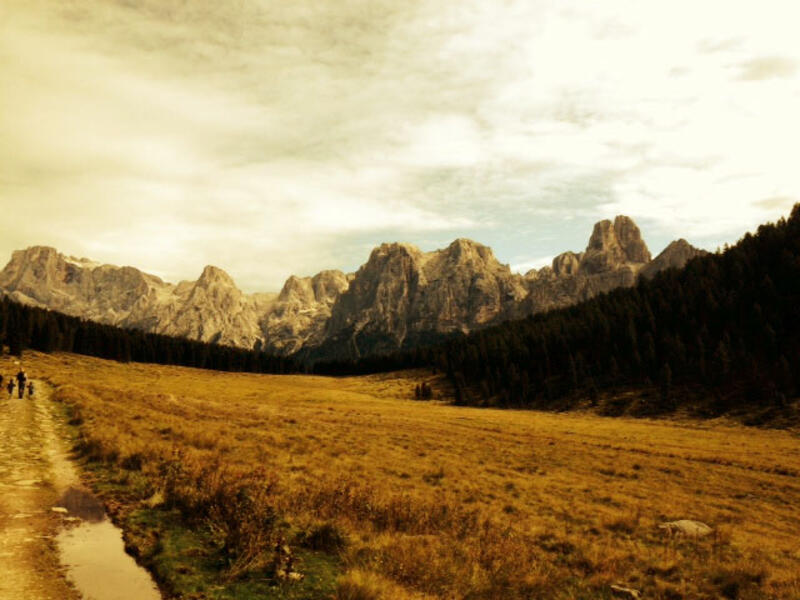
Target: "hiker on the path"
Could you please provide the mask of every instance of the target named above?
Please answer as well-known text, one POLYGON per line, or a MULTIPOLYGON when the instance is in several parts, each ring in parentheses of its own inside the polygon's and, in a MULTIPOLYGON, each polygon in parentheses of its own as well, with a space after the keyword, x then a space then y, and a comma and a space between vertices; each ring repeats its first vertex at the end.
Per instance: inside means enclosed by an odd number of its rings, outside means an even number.
POLYGON ((15 384, 13 377, 11 379, 10 377, 7 386, 7 388, 9 396, 10 399, 11 397, 12 399, 14 390, 15 384))
POLYGON ((26 384, 27 377, 23 369, 20 369, 16 377, 18 386, 18 396, 21 400, 24 396, 26 384))
POLYGON ((34 394, 34 384, 31 380, 28 384, 28 396, 29 398, 33 398, 34 394))

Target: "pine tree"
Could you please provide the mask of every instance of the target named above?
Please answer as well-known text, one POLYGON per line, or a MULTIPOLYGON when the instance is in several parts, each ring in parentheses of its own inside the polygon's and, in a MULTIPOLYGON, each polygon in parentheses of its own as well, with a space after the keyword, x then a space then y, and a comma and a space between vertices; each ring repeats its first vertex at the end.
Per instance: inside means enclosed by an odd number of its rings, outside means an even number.
POLYGON ((668 363, 664 363, 659 374, 659 381, 661 405, 662 409, 666 410, 670 410, 672 407, 671 394, 672 396, 672 371, 668 363))

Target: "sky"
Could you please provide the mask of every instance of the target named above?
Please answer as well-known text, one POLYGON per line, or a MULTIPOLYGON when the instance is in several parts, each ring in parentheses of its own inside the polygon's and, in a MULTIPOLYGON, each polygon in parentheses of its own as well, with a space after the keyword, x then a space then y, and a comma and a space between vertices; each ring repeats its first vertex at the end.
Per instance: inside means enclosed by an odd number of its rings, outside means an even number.
POLYGON ((731 2, 727 0, 558 0, 292 0, 4 0, 0 5, 0 207, 5 226, 0 229, 0 263, 14 250, 40 244, 106 263, 135 266, 171 281, 197 278, 206 263, 226 269, 244 291, 278 291, 289 274, 310 275, 324 269, 356 270, 382 241, 405 241, 431 251, 463 236, 491 246, 500 261, 521 272, 544 265, 562 251, 584 249, 594 222, 623 213, 635 219, 654 254, 679 236, 711 251, 788 212, 800 198, 800 36, 800 4, 794 0, 731 2))

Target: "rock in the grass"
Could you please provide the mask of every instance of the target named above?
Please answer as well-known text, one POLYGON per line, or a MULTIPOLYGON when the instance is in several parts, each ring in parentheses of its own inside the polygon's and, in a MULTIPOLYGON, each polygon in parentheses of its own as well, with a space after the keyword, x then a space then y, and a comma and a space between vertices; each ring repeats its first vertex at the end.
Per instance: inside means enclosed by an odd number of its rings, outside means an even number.
POLYGON ((688 520, 677 520, 660 524, 658 528, 666 530, 671 535, 680 535, 688 537, 697 538, 704 537, 712 533, 713 529, 704 523, 698 521, 688 520))
POLYGON ((64 507, 58 506, 53 506, 55 507, 51 507, 51 511, 57 513, 62 514, 66 514, 68 513, 68 509, 64 507))
POLYGON ((611 585, 610 588, 613 596, 621 598, 627 598, 633 600, 640 600, 642 596, 640 591, 630 588, 622 586, 616 585, 611 585))
POLYGON ((161 490, 157 490, 151 497, 144 501, 150 508, 155 508, 164 504, 165 503, 164 492, 161 490))
POLYGON ((276 572, 276 576, 279 581, 296 582, 302 581, 304 578, 304 574, 294 571, 289 571, 285 569, 280 569, 276 572))

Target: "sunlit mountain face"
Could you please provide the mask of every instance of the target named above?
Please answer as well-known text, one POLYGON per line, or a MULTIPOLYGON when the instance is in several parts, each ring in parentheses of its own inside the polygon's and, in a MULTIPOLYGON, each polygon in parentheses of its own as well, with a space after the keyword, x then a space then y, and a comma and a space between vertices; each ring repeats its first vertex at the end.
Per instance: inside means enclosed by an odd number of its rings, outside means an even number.
POLYGON ((354 273, 324 269, 312 277, 289 276, 279 294, 244 294, 225 271, 209 264, 197 280, 170 283, 130 266, 120 267, 67 256, 50 247, 36 246, 14 252, 11 260, 0 272, 0 293, 25 305, 59 311, 104 324, 249 349, 256 348, 284 356, 301 352, 307 358, 360 357, 428 345, 453 334, 465 334, 499 323, 578 303, 597 295, 650 278, 666 268, 683 267, 689 259, 704 253, 681 238, 653 259, 637 225, 626 216, 596 223, 584 252, 563 251, 547 266, 520 274, 498 261, 490 247, 462 237, 441 249, 427 253, 408 243, 384 243, 372 250, 366 262, 354 273))

